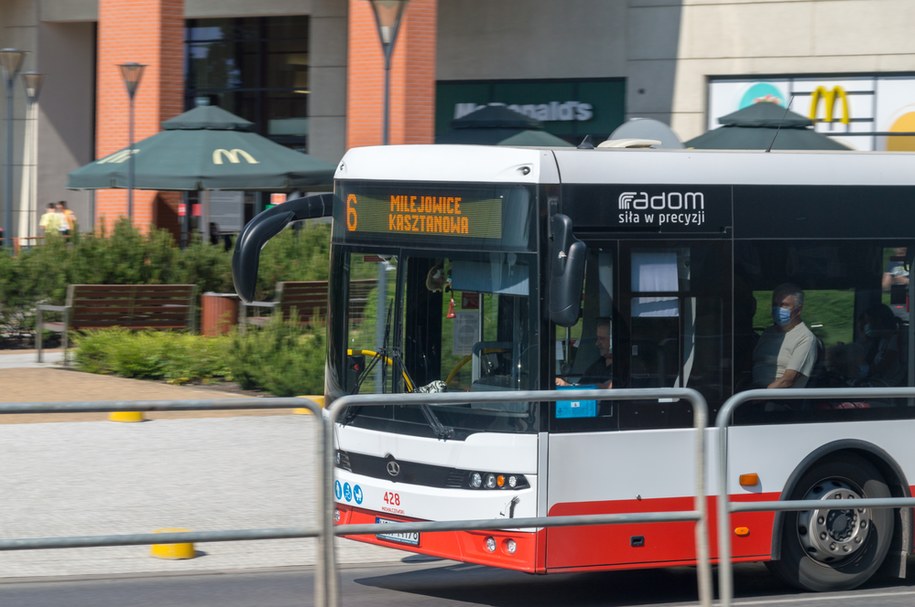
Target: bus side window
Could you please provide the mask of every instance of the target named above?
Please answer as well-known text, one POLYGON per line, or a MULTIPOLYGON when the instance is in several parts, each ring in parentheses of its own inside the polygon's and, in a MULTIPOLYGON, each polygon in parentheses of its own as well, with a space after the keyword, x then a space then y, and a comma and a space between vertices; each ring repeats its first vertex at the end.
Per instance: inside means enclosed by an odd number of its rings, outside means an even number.
MULTIPOLYGON (((652 295, 634 296, 631 301, 632 333, 630 376, 632 380, 632 387, 672 387, 680 374, 680 328, 681 320, 680 299, 676 296, 652 295)), ((681 265, 688 268, 688 251, 678 250, 647 250, 632 252, 632 293, 644 293, 679 292, 681 265), (685 264, 680 261, 686 256, 685 264)))

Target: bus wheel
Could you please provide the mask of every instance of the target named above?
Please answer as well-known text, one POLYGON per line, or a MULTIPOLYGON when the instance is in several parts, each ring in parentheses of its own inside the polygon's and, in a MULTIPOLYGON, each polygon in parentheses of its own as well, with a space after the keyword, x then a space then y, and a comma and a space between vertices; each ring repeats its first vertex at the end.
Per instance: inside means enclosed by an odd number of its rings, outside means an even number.
MULTIPOLYGON (((893 509, 841 508, 825 507, 814 510, 784 513, 781 531, 782 538, 781 560, 769 562, 770 569, 789 585, 808 591, 835 591, 855 588, 870 579, 882 563, 888 551, 894 529, 893 509)), ((890 491, 880 472, 871 464, 858 456, 844 454, 816 464, 801 477, 790 499, 822 500, 831 504, 844 499, 890 497, 890 491)))

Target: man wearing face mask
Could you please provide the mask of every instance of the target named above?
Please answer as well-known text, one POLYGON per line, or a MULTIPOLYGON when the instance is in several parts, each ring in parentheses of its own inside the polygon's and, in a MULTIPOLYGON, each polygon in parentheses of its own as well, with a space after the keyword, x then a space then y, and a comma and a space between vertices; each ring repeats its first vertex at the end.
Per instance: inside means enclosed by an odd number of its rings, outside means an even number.
POLYGON ((799 287, 789 284, 784 284, 777 287, 773 293, 772 304, 773 325, 762 334, 754 351, 753 381, 756 388, 802 388, 806 386, 816 361, 816 337, 800 318, 803 307, 803 292, 799 287))

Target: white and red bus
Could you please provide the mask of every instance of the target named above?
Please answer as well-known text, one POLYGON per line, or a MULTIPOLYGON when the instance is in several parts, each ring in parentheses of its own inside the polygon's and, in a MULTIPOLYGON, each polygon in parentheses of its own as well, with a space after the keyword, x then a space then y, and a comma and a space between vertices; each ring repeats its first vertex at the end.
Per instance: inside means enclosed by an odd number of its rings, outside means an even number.
MULTIPOLYGON (((351 149, 339 164, 333 196, 293 201, 256 217, 240 237, 234 266, 240 294, 250 298, 259 247, 290 220, 334 214, 330 269, 326 397, 329 407, 342 394, 553 389, 558 376, 573 384, 599 356, 594 334, 609 322, 612 386, 631 388, 691 387, 703 394, 713 414, 730 395, 751 387, 754 344, 771 321, 771 291, 781 283, 792 282, 804 290, 803 319, 818 337, 818 360, 807 386, 913 385, 912 328, 906 311, 912 288, 906 278, 915 244, 915 156, 905 154, 517 148, 462 146, 388 146, 351 149), (864 313, 882 307, 891 309, 893 372, 878 374, 872 335, 864 336, 864 313), (368 299, 350 284, 377 281, 368 299)), ((505 518, 505 530, 383 534, 358 539, 427 555, 535 573, 651 568, 695 564, 692 522, 512 529, 511 518, 599 513, 691 510, 693 502, 692 413, 687 403, 655 401, 481 404, 427 407, 357 407, 342 414, 336 429, 336 505, 340 524, 505 518)), ((903 399, 872 399, 866 402, 774 401, 739 409, 728 436, 733 501, 909 496, 915 479, 915 405, 903 399)), ((901 574, 914 546, 910 509, 833 509, 798 513, 734 513, 733 561, 765 561, 787 583, 814 591, 848 588, 863 584, 881 569, 901 574)))

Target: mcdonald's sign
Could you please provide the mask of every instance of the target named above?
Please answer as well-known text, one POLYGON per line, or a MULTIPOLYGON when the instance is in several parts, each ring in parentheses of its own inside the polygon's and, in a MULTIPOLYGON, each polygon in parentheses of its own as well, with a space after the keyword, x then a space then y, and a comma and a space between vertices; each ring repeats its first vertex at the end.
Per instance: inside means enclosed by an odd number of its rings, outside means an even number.
POLYGON ((212 159, 213 163, 219 165, 223 164, 223 158, 227 159, 231 164, 238 164, 243 159, 250 164, 258 164, 259 162, 248 152, 242 149, 236 148, 229 150, 222 148, 213 150, 212 159))
POLYGON ((850 122, 850 113, 848 100, 846 91, 841 87, 837 85, 830 90, 823 86, 819 86, 811 93, 811 101, 809 117, 812 121, 816 122, 821 97, 825 104, 825 112, 823 122, 829 123, 833 121, 836 101, 841 101, 842 107, 842 113, 841 122, 847 126, 850 122))

